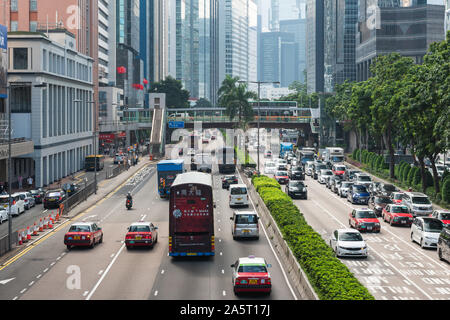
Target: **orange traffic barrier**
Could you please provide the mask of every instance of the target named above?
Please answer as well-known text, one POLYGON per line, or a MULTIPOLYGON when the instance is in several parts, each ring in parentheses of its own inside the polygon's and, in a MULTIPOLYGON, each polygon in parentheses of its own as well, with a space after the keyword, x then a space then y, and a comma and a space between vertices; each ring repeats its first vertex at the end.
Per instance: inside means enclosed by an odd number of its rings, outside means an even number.
POLYGON ((38 228, 35 222, 34 225, 32 227, 33 231, 32 234, 33 236, 37 236, 38 235, 37 230, 38 232, 38 228))
POLYGON ((28 241, 26 234, 26 229, 22 229, 21 232, 21 236, 23 244, 24 243, 28 241))
POLYGON ((49 216, 48 223, 48 228, 51 229, 53 228, 53 218, 51 217, 51 213, 49 216))
POLYGON ((42 218, 40 218, 39 227, 39 232, 42 232, 43 230, 43 222, 42 218))
POLYGON ((27 240, 31 240, 31 236, 32 232, 30 228, 31 227, 27 227, 27 240))

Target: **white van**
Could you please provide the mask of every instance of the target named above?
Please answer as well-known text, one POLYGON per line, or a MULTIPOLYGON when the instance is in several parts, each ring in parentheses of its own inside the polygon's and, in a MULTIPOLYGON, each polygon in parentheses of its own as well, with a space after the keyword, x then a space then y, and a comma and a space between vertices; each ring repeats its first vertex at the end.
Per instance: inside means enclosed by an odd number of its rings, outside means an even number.
MULTIPOLYGON (((24 212, 25 212, 25 204, 24 200, 22 200, 19 194, 16 193, 11 195, 12 206, 11 207, 11 215, 14 216, 18 215, 24 212)), ((4 206, 3 207, 9 214, 9 196, 7 195, 1 195, 0 198, 0 206, 4 206)))
POLYGON ((246 185, 242 184, 235 184, 237 185, 232 185, 230 186, 229 205, 230 207, 239 206, 249 207, 249 202, 248 191, 246 185))
POLYGON ((235 240, 238 238, 254 238, 259 239, 259 218, 258 214, 254 211, 235 211, 230 219, 232 222, 232 231, 233 239, 235 240))

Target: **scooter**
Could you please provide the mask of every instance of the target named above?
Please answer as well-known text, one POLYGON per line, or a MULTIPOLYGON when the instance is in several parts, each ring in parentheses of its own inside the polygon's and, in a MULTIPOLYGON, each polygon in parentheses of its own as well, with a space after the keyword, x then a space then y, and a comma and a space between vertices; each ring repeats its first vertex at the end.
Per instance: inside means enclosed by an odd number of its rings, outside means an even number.
POLYGON ((128 199, 126 201, 126 208, 129 210, 131 210, 132 206, 132 200, 128 199))

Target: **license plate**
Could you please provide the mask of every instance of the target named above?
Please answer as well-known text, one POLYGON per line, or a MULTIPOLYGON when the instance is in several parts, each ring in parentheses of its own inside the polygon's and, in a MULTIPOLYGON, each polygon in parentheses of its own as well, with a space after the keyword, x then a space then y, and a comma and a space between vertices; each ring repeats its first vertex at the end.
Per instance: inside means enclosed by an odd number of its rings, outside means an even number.
POLYGON ((74 236, 74 240, 80 240, 80 236, 74 236))
POLYGON ((367 227, 367 230, 372 230, 372 227, 367 227))
POLYGON ((249 233, 251 231, 249 230, 244 230, 241 232, 245 233, 249 233))
POLYGON ((255 279, 251 279, 250 281, 249 279, 249 284, 252 285, 253 285, 257 284, 257 280, 255 279))
POLYGON ((406 224, 406 221, 404 220, 401 221, 402 224, 406 224))
POLYGON ((5 208, 6 208, 9 206, 7 205, 2 206, 5 208))
POLYGON ((141 236, 137 236, 136 235, 135 240, 140 240, 143 238, 141 236))
POLYGON ((237 201, 242 201, 242 198, 237 198, 237 201))

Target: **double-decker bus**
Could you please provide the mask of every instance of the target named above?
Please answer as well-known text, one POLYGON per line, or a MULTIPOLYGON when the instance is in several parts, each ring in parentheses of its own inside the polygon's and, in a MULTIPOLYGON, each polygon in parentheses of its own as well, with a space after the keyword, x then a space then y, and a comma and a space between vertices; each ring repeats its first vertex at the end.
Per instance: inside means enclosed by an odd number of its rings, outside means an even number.
POLYGON ((234 173, 236 170, 237 158, 237 154, 235 148, 231 147, 223 147, 216 151, 216 155, 218 164, 219 172, 221 174, 234 173))
POLYGON ((103 155, 90 155, 85 157, 85 169, 88 171, 95 171, 93 170, 99 171, 103 169, 104 168, 104 164, 105 158, 103 155), (95 170, 95 166, 96 164, 97 168, 95 170))
POLYGON ((177 176, 170 189, 169 214, 169 255, 174 257, 185 256, 215 256, 214 222, 214 212, 213 195, 212 178, 210 174, 195 172, 188 172, 177 176))

